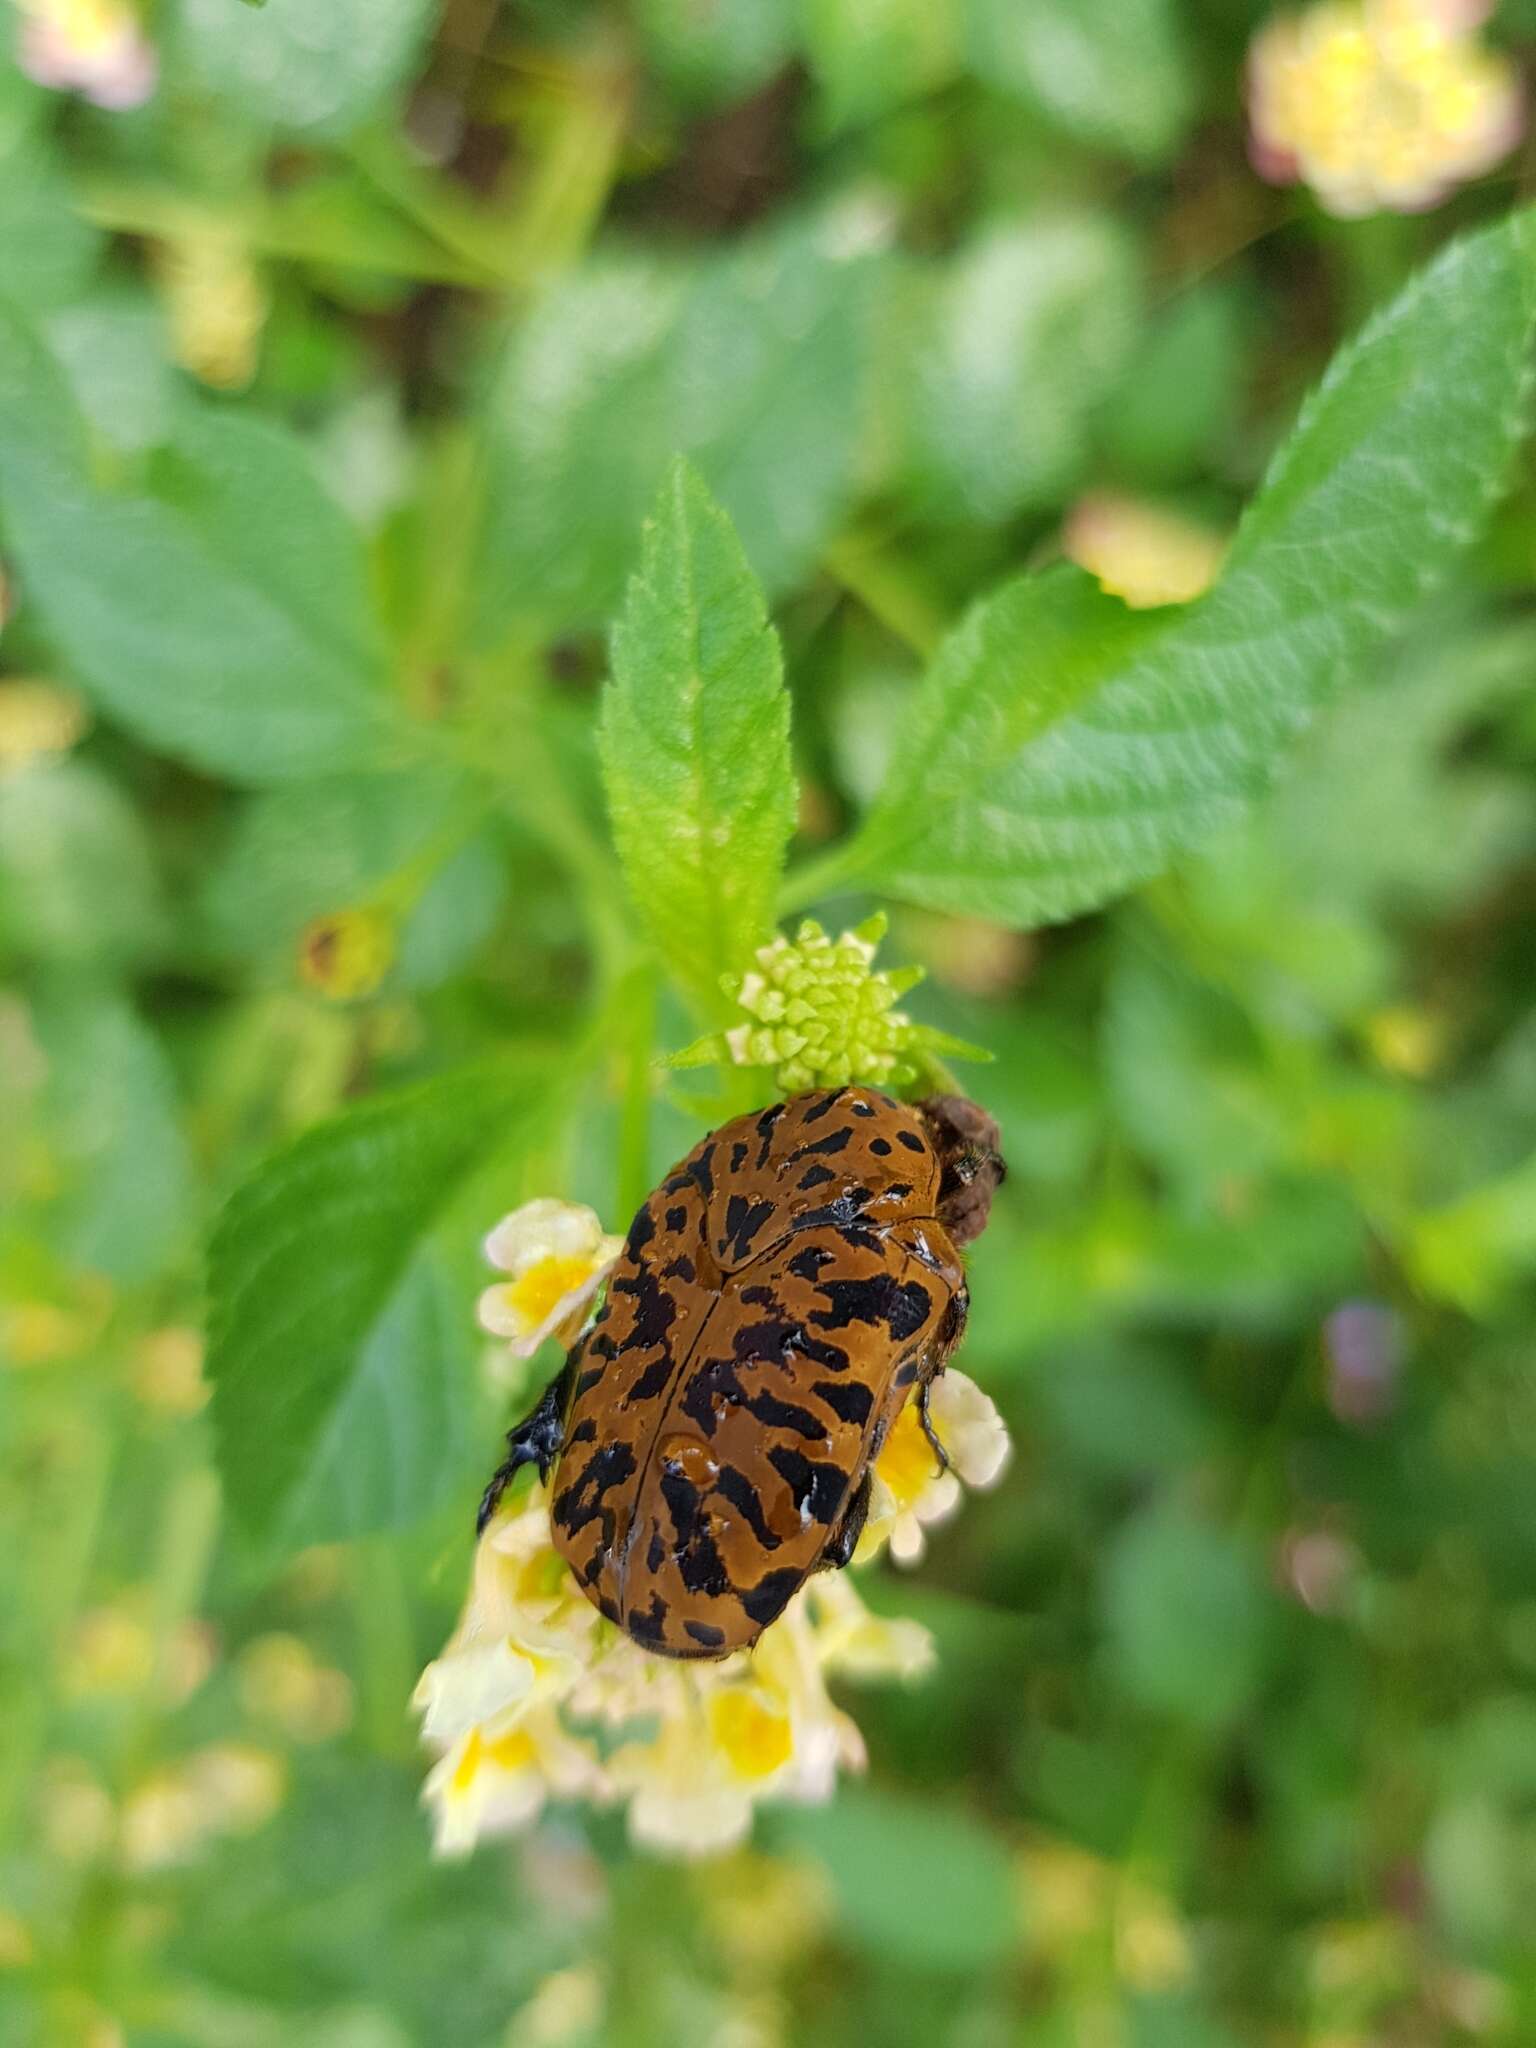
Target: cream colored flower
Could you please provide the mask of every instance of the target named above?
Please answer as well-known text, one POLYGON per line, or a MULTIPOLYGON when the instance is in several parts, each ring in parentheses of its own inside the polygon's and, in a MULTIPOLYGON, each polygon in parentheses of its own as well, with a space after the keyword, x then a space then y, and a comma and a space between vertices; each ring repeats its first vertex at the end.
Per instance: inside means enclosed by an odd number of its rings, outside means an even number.
POLYGON ((239 390, 250 384, 258 365, 261 341, 270 311, 270 298, 263 277, 242 237, 223 225, 209 225, 170 237, 156 248, 155 262, 170 319, 172 352, 176 361, 201 381, 218 390, 239 390))
POLYGON ((74 693, 42 678, 18 677, 0 682, 0 775, 9 775, 42 760, 68 752, 84 734, 90 721, 84 702, 74 693))
POLYGON ((946 1520, 960 1504, 963 1486, 982 1490, 997 1481, 1012 1451, 1007 1431, 993 1401, 967 1376, 950 1367, 932 1385, 929 1408, 934 1431, 949 1457, 949 1469, 943 1469, 923 1429, 915 1400, 905 1405, 879 1456, 874 1470, 870 1513, 856 1553, 857 1562, 867 1561, 888 1543, 893 1559, 903 1565, 917 1562, 925 1548, 924 1528, 946 1520))
POLYGON ((1062 547, 1067 557, 1096 577, 1105 590, 1136 609, 1190 602, 1209 588, 1219 571, 1228 544, 1223 536, 1162 507, 1108 492, 1083 497, 1071 512, 1063 530, 1062 547))
POLYGON ((17 0, 22 19, 17 39, 16 60, 20 69, 36 83, 55 89, 74 90, 104 109, 119 111, 138 107, 152 95, 158 75, 158 58, 142 31, 137 13, 119 0, 17 0))
POLYGON ((1411 212, 1434 205, 1456 184, 1489 170, 1519 140, 1524 116, 1518 75, 1508 60, 1484 47, 1475 32, 1488 9, 1465 0, 1323 0, 1302 13, 1277 16, 1255 38, 1248 63, 1252 150, 1257 169, 1273 182, 1305 181, 1328 211, 1346 217, 1384 210, 1411 212))
POLYGON ((857 1728, 826 1691, 828 1674, 913 1677, 929 1664, 928 1638, 915 1624, 879 1622, 847 1581, 813 1579, 753 1650, 714 1662, 674 1662, 649 1655, 596 1614, 551 1543, 546 1493, 537 1487, 524 1509, 493 1521, 478 1545, 470 1599, 444 1654, 425 1671, 415 1697, 424 1739, 439 1756, 425 1787, 440 1854, 464 1853, 483 1837, 527 1827, 550 1796, 624 1805, 633 1841, 664 1854, 696 1856, 719 1852, 744 1840, 761 1800, 822 1801, 830 1797, 840 1770, 861 1768, 865 1754, 857 1728))
POLYGON ((546 1197, 528 1202, 504 1218, 487 1237, 484 1248, 488 1261, 510 1278, 486 1290, 479 1299, 478 1316, 483 1329, 508 1340, 514 1357, 530 1357, 552 1335, 568 1346, 579 1334, 595 1295, 623 1247, 623 1238, 604 1234, 592 1209, 546 1197))

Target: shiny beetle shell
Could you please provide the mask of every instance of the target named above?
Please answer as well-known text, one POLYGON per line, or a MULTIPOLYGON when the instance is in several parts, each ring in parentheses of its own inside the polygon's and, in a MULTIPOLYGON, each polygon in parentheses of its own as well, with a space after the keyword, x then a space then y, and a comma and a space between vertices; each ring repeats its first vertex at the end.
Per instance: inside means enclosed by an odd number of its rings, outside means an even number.
POLYGON ((803 1095, 717 1129, 670 1174, 637 1214, 599 1316, 571 1357, 560 1393, 565 1412, 552 1494, 553 1539, 590 1599, 646 1649, 676 1657, 717 1657, 752 1644, 818 1566, 846 1563, 868 1502, 867 1470, 912 1388, 925 1388, 959 1340, 968 1303, 962 1261, 946 1216, 967 1236, 976 1234, 976 1159, 990 1163, 987 1198, 1003 1167, 994 1150, 976 1148, 975 1125, 997 1136, 985 1114, 951 1099, 911 1108, 862 1087, 803 1095), (961 1111, 961 1131, 944 1117, 945 1106, 961 1111), (957 1147, 972 1164, 956 1173, 957 1147))

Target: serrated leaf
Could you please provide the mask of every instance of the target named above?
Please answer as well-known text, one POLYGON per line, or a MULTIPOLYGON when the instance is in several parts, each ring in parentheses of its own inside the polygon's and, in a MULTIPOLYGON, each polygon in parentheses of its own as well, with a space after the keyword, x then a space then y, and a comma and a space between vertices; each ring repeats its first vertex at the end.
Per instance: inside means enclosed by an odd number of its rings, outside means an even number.
POLYGON ((320 487, 299 444, 273 425, 189 408, 154 472, 155 489, 114 490, 96 485, 88 471, 81 425, 56 367, 18 320, 0 314, 0 521, 28 603, 37 605, 70 673, 105 711, 167 754, 254 784, 370 760, 385 752, 393 724, 356 536, 320 487))
POLYGON ((771 932, 778 883, 797 808, 789 741, 789 709, 778 644, 761 592, 730 521, 692 469, 678 462, 645 529, 641 562, 613 636, 612 675, 604 699, 600 746, 613 829, 631 891, 658 949, 676 978, 705 1012, 720 1010, 719 976, 744 966, 753 948, 771 932))
POLYGON ((1321 703, 1398 625, 1473 534, 1497 491, 1524 428, 1529 348, 1536 308, 1531 216, 1525 213, 1450 249, 1336 358, 1242 524, 1221 580, 1206 598, 1177 612, 1131 614, 1067 568, 1013 584, 977 607, 940 651, 876 805, 837 865, 837 880, 865 879, 921 904, 1028 925, 1069 916, 1103 903, 1230 822, 1273 777, 1280 754, 1321 703))
POLYGON ((1193 106, 1189 78, 1173 0, 985 0, 969 0, 973 68, 982 81, 1029 101, 1063 129, 1089 143, 1108 146, 1142 159, 1165 155, 1182 133, 1193 106))
POLYGON ((472 1303, 445 1303, 426 1240, 458 1190, 490 1158, 530 1137, 548 1113, 556 1077, 545 1064, 499 1062, 468 1068, 353 1109, 309 1132, 261 1166, 231 1197, 210 1242, 210 1372, 220 1468, 231 1508, 252 1538, 273 1548, 414 1520, 463 1480, 461 1416, 474 1410, 469 1375, 473 1346, 452 1341, 453 1329, 469 1333, 472 1303))

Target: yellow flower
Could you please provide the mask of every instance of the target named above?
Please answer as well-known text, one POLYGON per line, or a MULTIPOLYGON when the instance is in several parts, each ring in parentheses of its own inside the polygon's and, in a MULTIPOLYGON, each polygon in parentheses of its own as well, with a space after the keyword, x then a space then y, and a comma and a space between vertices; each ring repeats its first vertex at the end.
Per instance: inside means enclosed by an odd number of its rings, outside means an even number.
POLYGON ((353 1689, 345 1673, 321 1664, 301 1638, 280 1631, 255 1638, 241 1653, 238 1662, 238 1683, 242 1706, 252 1719, 280 1731, 291 1740, 303 1743, 323 1742, 344 1732, 352 1721, 353 1689))
POLYGON ((1190 602, 1210 587, 1220 569, 1227 543, 1221 535, 1154 504, 1103 492, 1083 498, 1072 511, 1063 531, 1062 546, 1067 557, 1094 575, 1105 590, 1137 609, 1190 602))
POLYGON ((1276 182, 1306 181, 1327 211, 1348 217, 1380 210, 1417 211, 1434 204, 1456 184, 1486 171, 1513 147, 1523 127, 1523 110, 1518 76, 1509 61, 1485 48, 1475 33, 1488 8, 1465 0, 1324 0, 1300 14, 1277 16, 1254 38, 1248 66, 1253 157, 1260 174, 1276 182))
POLYGON ((484 1241, 487 1260, 510 1278, 484 1291, 477 1310, 482 1328, 508 1340, 514 1357, 531 1357, 547 1337, 554 1336, 568 1346, 579 1333, 598 1289, 623 1246, 623 1239, 605 1234, 592 1209, 548 1198, 528 1202, 502 1220, 484 1241))
POLYGON ((153 92, 158 73, 157 55, 142 33, 137 14, 120 0, 17 0, 22 17, 16 51, 17 66, 36 83, 52 88, 77 91, 97 105, 108 110, 127 110, 141 105, 153 92))
POLYGON ((945 1470, 922 1427, 916 1402, 905 1405, 875 1465, 869 1516, 856 1553, 859 1563, 873 1557, 888 1543, 894 1561, 904 1565, 916 1562, 924 1554, 924 1528, 947 1519, 961 1503, 962 1485, 980 1489, 995 1483, 1012 1452, 1007 1430, 992 1400, 967 1376, 950 1367, 932 1384, 929 1415, 950 1462, 945 1470))

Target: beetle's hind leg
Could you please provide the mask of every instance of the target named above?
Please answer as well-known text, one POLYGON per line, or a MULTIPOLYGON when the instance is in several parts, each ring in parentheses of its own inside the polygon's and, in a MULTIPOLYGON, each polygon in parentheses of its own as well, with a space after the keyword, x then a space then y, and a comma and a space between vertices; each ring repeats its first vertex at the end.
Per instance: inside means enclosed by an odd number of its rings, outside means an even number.
POLYGON ((843 1569, 850 1563, 867 1520, 871 1497, 871 1470, 867 1467, 862 1478, 850 1497, 841 1521, 822 1553, 821 1564, 829 1569, 843 1569))
POLYGON ((534 1409, 507 1434, 507 1455, 494 1474, 481 1500, 476 1523, 477 1534, 483 1532, 515 1475, 525 1464, 536 1463, 541 1481, 546 1481, 563 1445, 565 1417, 573 1369, 570 1359, 548 1384, 534 1409))
POLYGON ((949 1469, 952 1461, 933 1424, 930 1408, 932 1386, 963 1337, 969 1310, 969 1292, 961 1285, 952 1295, 936 1340, 930 1363, 920 1382, 917 1393, 917 1407, 920 1426, 937 1459, 938 1469, 941 1474, 949 1469))
MULTIPOLYGON (((949 1469, 952 1462, 945 1446, 935 1430, 930 1411, 930 1403, 933 1378, 937 1377, 936 1371, 933 1376, 924 1380, 918 1392, 917 1403, 919 1422, 925 1436, 937 1459, 938 1469, 941 1474, 949 1469)), ((938 1369, 943 1370, 942 1363, 938 1369)))

